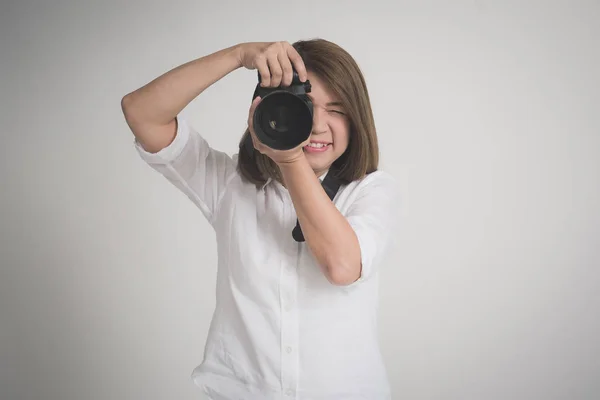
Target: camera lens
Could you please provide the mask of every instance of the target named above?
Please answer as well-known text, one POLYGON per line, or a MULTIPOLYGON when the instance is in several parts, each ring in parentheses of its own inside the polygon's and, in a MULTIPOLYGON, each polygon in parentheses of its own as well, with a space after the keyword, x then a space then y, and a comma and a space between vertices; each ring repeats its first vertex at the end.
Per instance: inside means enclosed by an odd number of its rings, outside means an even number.
POLYGON ((283 133, 287 132, 294 123, 293 119, 293 115, 289 113, 290 109, 278 104, 274 109, 270 110, 264 110, 263 121, 263 128, 268 136, 272 136, 271 130, 277 133, 283 133))
POLYGON ((294 148, 307 139, 310 134, 312 127, 312 111, 306 102, 301 98, 287 91, 278 91, 270 94, 263 98, 263 99, 255 111, 254 124, 255 131, 259 139, 270 147, 281 150, 294 148))

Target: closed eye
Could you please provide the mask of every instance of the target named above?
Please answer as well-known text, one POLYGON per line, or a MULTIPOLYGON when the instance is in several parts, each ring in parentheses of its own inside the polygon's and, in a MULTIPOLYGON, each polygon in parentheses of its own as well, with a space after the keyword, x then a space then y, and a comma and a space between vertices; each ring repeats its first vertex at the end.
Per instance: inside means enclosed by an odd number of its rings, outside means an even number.
POLYGON ((341 111, 337 110, 329 110, 329 112, 334 113, 341 115, 345 115, 345 113, 341 111))

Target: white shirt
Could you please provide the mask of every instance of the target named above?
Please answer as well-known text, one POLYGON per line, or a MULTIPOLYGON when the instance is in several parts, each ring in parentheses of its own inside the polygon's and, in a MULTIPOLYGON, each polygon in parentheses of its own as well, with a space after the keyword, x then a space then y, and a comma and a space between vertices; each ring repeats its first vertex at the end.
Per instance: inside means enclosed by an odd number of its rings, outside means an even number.
POLYGON ((211 148, 205 139, 179 115, 176 137, 169 146, 156 153, 146 152, 136 140, 135 147, 143 159, 192 200, 215 230, 218 249, 217 300, 206 343, 202 362, 192 372, 191 378, 213 400, 237 399, 250 400, 282 399, 309 400, 332 399, 355 400, 391 399, 388 379, 378 343, 377 322, 378 288, 378 269, 386 252, 394 223, 395 183, 389 174, 377 171, 358 181, 342 186, 334 199, 335 205, 353 227, 359 240, 362 260, 362 274, 359 280, 348 286, 335 286, 328 281, 304 242, 296 242, 291 235, 297 219, 289 192, 277 180, 270 180, 258 190, 253 183, 243 181, 236 169, 237 154, 231 156, 211 148))

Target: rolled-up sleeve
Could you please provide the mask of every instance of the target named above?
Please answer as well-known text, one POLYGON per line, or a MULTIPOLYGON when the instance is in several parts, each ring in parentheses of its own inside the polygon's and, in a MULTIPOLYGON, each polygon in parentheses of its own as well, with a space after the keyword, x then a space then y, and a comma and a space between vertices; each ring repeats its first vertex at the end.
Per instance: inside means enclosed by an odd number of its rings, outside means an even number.
POLYGON ((151 153, 145 150, 138 141, 134 139, 134 146, 143 160, 180 190, 192 201, 198 206, 210 223, 214 224, 214 217, 223 193, 230 179, 236 171, 236 159, 223 152, 212 149, 207 142, 188 122, 185 118, 178 116, 176 135, 172 142, 166 147, 155 153, 151 153))
POLYGON ((394 237, 394 231, 397 221, 399 202, 397 184, 390 174, 380 171, 376 171, 368 176, 360 186, 360 190, 356 198, 349 208, 346 214, 347 220, 353 229, 358 239, 361 256, 361 276, 351 286, 357 285, 373 276, 378 269, 389 249, 394 237))

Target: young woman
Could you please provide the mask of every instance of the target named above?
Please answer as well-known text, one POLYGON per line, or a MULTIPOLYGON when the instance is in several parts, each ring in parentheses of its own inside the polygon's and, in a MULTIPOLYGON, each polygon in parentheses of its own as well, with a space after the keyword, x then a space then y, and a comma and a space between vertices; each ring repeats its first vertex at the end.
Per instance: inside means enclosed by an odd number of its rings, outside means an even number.
POLYGON ((122 98, 122 108, 141 158, 189 197, 197 206, 216 232, 218 252, 217 299, 202 362, 191 375, 210 399, 345 399, 390 399, 390 387, 377 339, 378 271, 392 235, 396 202, 395 184, 390 175, 378 170, 378 142, 367 87, 357 64, 345 50, 330 41, 319 39, 295 42, 242 43, 189 62, 170 71, 122 98), (252 115, 261 98, 256 98, 249 107, 248 128, 240 142, 240 153, 230 156, 211 147, 200 133, 181 117, 179 112, 204 90, 234 70, 242 67, 258 70, 263 87, 289 86, 294 68, 302 82, 311 81, 314 118, 310 139, 291 150, 277 151, 262 144, 253 132, 252 115), (330 174, 341 183, 332 201, 321 183, 330 174), (305 240, 299 240, 291 234, 298 225, 305 240), (246 135, 251 135, 253 146, 245 152, 246 135))

